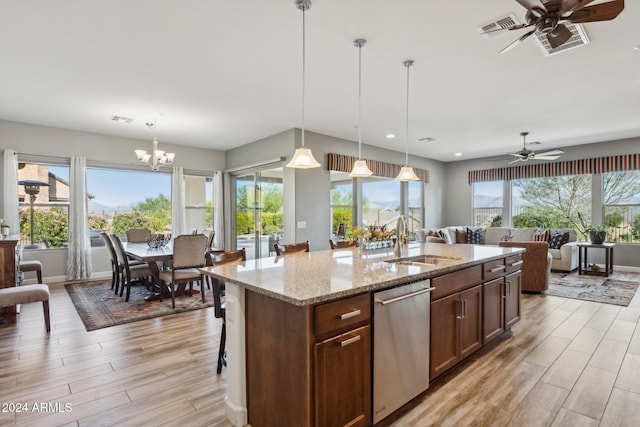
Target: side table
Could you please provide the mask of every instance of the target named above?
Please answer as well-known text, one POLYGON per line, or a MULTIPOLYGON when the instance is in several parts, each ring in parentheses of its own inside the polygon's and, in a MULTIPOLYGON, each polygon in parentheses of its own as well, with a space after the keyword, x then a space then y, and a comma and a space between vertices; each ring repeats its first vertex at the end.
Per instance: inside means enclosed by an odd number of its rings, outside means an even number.
POLYGON ((609 243, 595 244, 588 242, 583 242, 581 243, 577 243, 579 255, 579 260, 578 271, 579 275, 597 275, 607 277, 612 273, 613 259, 613 251, 614 243, 609 243), (588 263, 588 248, 599 249, 603 249, 605 253, 605 261, 604 268, 593 269, 588 263))

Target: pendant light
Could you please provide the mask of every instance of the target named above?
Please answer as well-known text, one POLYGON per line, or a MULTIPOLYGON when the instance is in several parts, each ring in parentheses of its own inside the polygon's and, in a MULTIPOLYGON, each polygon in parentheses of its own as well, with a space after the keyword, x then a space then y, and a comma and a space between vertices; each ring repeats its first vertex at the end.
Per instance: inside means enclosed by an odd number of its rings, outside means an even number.
POLYGON ((310 149, 305 148, 305 83, 306 61, 306 48, 305 25, 305 11, 311 8, 311 0, 296 0, 295 4, 298 9, 302 11, 302 27, 303 31, 302 40, 303 44, 302 55, 302 116, 301 139, 301 148, 296 149, 292 159, 286 166, 292 168, 307 169, 321 166, 314 157, 310 149))
POLYGON ((358 177, 368 177, 373 174, 367 165, 365 160, 361 157, 361 52, 362 48, 366 43, 366 39, 356 39, 353 44, 358 48, 358 120, 358 158, 354 163, 353 168, 349 176, 353 178, 358 177))
POLYGON ((415 181, 419 180, 412 167, 408 166, 408 152, 409 130, 409 68, 414 64, 414 60, 407 60, 402 63, 407 69, 407 82, 406 105, 406 131, 405 154, 405 166, 402 167, 399 173, 394 180, 403 181, 415 181))

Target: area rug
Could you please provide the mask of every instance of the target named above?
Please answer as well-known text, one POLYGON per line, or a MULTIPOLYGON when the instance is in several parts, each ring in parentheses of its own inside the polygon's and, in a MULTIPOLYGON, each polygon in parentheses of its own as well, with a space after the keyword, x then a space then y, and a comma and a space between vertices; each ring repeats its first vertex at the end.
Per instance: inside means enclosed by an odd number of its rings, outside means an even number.
POLYGON ((114 295, 110 282, 83 282, 64 285, 76 309, 84 324, 87 331, 168 315, 213 306, 213 300, 210 294, 208 300, 203 304, 199 295, 176 297, 176 308, 172 310, 172 303, 171 298, 165 298, 163 302, 158 301, 148 302, 144 300, 145 296, 149 295, 149 291, 143 286, 132 286, 129 302, 125 302, 124 297, 114 295))
POLYGON ((545 293, 549 295, 619 305, 624 306, 628 306, 638 287, 639 283, 585 275, 580 275, 552 273, 549 288, 545 293))

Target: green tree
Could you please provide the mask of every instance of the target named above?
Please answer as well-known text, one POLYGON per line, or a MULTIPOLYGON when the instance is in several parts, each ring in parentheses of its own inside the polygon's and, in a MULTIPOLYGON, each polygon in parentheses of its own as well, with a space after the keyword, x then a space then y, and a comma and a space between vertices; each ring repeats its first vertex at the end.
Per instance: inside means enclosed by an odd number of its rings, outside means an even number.
POLYGON ((106 218, 99 216, 90 214, 88 217, 88 221, 89 229, 94 230, 100 230, 109 233, 110 229, 109 224, 106 218))
POLYGON ((125 236, 127 230, 133 228, 146 228, 153 231, 151 219, 145 214, 139 211, 135 211, 133 212, 122 213, 114 215, 112 223, 112 229, 115 234, 119 236, 125 236))
POLYGON ((161 194, 154 198, 147 198, 142 202, 133 205, 132 209, 137 212, 141 212, 149 218, 148 227, 153 233, 160 233, 166 231, 171 222, 171 200, 163 194, 161 194))
MULTIPOLYGON (((62 247, 64 243, 68 242, 68 213, 63 207, 53 207, 52 208, 43 210, 39 209, 34 209, 34 243, 45 244, 45 238, 51 247, 62 247)), ((19 209, 19 216, 20 230, 22 235, 30 236, 30 208, 19 209)))
POLYGON ((281 184, 264 183, 261 188, 261 195, 262 211, 272 213, 282 213, 283 205, 283 190, 281 184))

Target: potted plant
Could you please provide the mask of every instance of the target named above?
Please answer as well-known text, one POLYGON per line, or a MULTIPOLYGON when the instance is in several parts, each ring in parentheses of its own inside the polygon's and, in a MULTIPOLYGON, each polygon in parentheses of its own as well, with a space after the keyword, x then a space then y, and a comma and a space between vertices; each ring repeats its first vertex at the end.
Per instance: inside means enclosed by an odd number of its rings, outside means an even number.
POLYGON ((3 218, 0 218, 0 234, 4 237, 8 236, 9 234, 9 226, 3 218))
POLYGON ((603 224, 599 224, 597 225, 592 225, 587 228, 588 233, 589 231, 589 236, 591 243, 596 244, 602 244, 606 240, 607 234, 607 227, 603 224))

